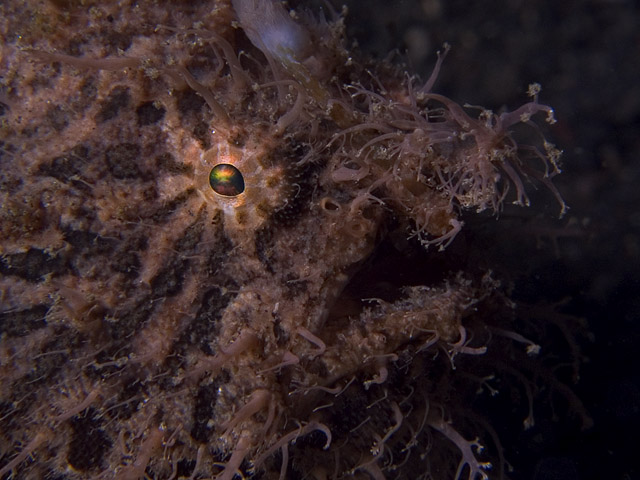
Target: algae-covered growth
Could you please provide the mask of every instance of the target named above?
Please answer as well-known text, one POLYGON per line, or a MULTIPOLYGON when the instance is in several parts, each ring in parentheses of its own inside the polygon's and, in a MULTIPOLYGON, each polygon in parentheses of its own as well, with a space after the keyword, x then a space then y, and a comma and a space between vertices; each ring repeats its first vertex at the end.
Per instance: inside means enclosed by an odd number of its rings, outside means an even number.
POLYGON ((535 344, 510 329, 509 316, 494 313, 510 306, 491 272, 432 269, 419 283, 406 282, 391 267, 380 282, 381 258, 395 259, 402 268, 423 268, 428 258, 451 243, 462 228, 461 212, 499 211, 504 201, 528 204, 525 181, 540 181, 563 203, 549 179, 558 172, 558 151, 542 137, 534 122, 553 122, 553 110, 538 102, 538 87, 532 85, 529 102, 511 112, 469 111, 432 90, 443 56, 429 79, 422 82, 390 64, 365 61, 345 48, 342 17, 332 12, 322 21, 302 12, 291 14, 277 1, 218 1, 159 5, 155 2, 77 4, 73 2, 40 3, 36 15, 25 13, 19 1, 0 5, 2 94, 0 252, 0 477, 25 479, 368 478, 486 478, 490 461, 501 456, 497 440, 490 441, 489 456, 481 453, 476 436, 491 439, 491 431, 463 411, 479 384, 456 363, 466 356, 497 370, 500 354, 516 359, 535 352, 535 344), (537 144, 520 147, 509 131, 516 125, 530 127, 537 144), (355 274, 377 271, 368 283, 355 274), (48 24, 38 33, 34 20, 48 24))

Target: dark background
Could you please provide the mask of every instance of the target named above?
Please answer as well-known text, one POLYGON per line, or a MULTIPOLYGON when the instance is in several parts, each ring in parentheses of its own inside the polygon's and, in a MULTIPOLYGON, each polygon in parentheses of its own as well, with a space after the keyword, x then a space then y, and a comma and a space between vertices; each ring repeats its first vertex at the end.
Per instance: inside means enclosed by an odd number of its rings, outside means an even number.
POLYGON ((558 313, 587 319, 590 341, 575 331, 584 355, 579 381, 571 388, 582 400, 595 424, 584 432, 571 418, 554 418, 554 406, 539 406, 543 416, 532 429, 518 433, 497 423, 496 430, 506 432, 506 456, 516 469, 509 477, 535 480, 612 479, 627 480, 640 478, 640 469, 635 461, 640 443, 640 334, 638 289, 640 282, 640 8, 637 2, 620 0, 566 1, 549 0, 451 1, 440 0, 366 1, 350 0, 347 21, 349 39, 356 39, 361 49, 382 59, 394 49, 400 50, 394 61, 407 61, 408 69, 427 78, 435 61, 435 53, 446 41, 453 46, 434 89, 462 104, 482 105, 497 112, 504 108, 514 109, 526 101, 527 86, 535 81, 542 85, 541 102, 553 106, 559 123, 546 131, 549 139, 565 152, 562 159, 563 174, 554 181, 571 210, 558 220, 558 205, 544 187, 532 193, 533 206, 528 209, 506 207, 498 223, 485 215, 467 225, 487 245, 485 255, 498 271, 512 272, 514 298, 523 302, 558 305, 558 313))

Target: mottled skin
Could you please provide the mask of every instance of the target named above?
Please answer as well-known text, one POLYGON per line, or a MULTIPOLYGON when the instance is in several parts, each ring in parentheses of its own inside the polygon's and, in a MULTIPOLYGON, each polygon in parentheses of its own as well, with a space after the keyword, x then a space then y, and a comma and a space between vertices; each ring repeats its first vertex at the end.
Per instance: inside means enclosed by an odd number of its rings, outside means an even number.
MULTIPOLYGON (((475 476, 484 473, 442 417, 450 386, 450 361, 434 361, 434 352, 483 354, 482 341, 468 347, 461 319, 496 287, 488 277, 475 283, 447 271, 438 276, 444 283, 396 291, 392 300, 365 304, 342 294, 346 285, 389 231, 418 235, 425 244, 450 242, 460 226, 458 208, 497 208, 502 200, 501 167, 516 159, 516 147, 497 123, 470 124, 449 103, 425 90, 415 97, 401 72, 385 65, 369 66, 379 76, 374 81, 341 45, 340 23, 308 27, 320 53, 312 58, 266 58, 232 22, 235 14, 227 1, 177 6, 170 10, 145 2, 87 6, 62 1, 36 4, 28 14, 17 1, 0 5, 2 88, 0 234, 0 477, 6 478, 97 478, 232 478, 237 469, 270 478, 295 477, 417 478, 458 463, 446 446, 439 450, 431 443, 456 443, 475 476), (231 163, 242 172, 247 190, 237 197, 218 196, 209 185, 209 170, 218 163, 231 163), (432 111, 415 104, 416 100, 437 102, 432 111)), ((532 102, 523 114, 551 111, 532 102)))

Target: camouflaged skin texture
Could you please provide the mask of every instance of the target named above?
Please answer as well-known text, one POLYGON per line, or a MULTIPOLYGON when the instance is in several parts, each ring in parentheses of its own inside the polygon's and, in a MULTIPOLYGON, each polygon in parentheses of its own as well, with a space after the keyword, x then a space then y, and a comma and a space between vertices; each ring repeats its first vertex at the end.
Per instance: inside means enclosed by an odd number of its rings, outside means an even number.
MULTIPOLYGON (((341 19, 326 21, 292 17, 276 8, 261 20, 245 12, 239 20, 230 2, 37 2, 0 4, 0 163, 0 477, 36 479, 233 478, 235 473, 258 478, 423 478, 436 471, 452 479, 459 463, 474 476, 486 475, 471 442, 456 432, 448 420, 478 385, 458 386, 451 360, 458 354, 476 357, 487 350, 479 333, 471 345, 467 329, 478 322, 480 308, 498 287, 494 279, 453 272, 427 272, 432 284, 393 285, 384 299, 360 280, 358 292, 348 288, 350 280, 390 237, 395 239, 398 259, 411 250, 406 237, 415 236, 433 251, 451 241, 460 228, 459 209, 497 209, 505 193, 504 179, 511 179, 523 204, 515 145, 492 117, 475 121, 451 102, 411 83, 403 71, 390 65, 358 62, 344 46, 341 19), (242 177, 244 191, 219 196, 210 184, 210 171, 221 162, 233 165, 242 177), (269 32, 286 32, 290 20, 303 27, 302 40, 288 50, 261 43, 269 32)), ((532 102, 522 115, 551 111, 532 102)))

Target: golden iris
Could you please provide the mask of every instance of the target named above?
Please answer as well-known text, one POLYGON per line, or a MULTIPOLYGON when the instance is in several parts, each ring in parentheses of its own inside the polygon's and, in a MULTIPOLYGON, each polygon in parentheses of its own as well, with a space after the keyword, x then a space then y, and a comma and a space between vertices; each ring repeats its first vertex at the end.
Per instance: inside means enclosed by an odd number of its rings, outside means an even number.
POLYGON ((213 167, 210 173, 209 178, 210 186, 217 194, 230 197, 239 195, 244 191, 245 187, 243 176, 239 170, 231 164, 222 163, 213 167))

